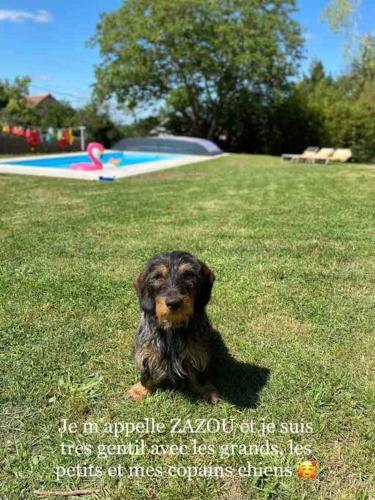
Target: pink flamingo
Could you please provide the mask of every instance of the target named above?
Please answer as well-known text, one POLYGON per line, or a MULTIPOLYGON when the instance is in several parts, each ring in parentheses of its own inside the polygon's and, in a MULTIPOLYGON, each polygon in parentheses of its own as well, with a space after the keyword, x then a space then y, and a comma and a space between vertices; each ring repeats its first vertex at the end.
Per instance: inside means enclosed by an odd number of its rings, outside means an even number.
POLYGON ((92 171, 95 170, 103 169, 103 165, 100 159, 105 150, 103 145, 99 143, 93 142, 87 146, 87 152, 89 156, 93 163, 77 163, 70 166, 71 169, 76 170, 92 171))

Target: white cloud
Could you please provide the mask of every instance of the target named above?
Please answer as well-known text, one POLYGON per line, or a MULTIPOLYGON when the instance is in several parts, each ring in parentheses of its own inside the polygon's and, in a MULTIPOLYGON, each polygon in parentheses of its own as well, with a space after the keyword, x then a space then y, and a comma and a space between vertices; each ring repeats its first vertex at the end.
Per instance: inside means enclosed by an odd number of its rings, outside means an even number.
POLYGON ((29 21, 40 23, 47 23, 52 22, 53 18, 52 14, 49 11, 41 9, 34 12, 27 11, 23 10, 4 9, 0 9, 0 21, 20 22, 29 21))

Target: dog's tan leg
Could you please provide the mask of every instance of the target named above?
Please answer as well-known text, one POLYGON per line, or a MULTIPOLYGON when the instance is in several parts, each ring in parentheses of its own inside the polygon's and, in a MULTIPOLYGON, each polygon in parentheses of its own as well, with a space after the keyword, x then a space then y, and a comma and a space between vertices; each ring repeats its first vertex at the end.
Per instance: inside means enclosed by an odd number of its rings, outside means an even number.
POLYGON ((211 403, 216 404, 220 401, 220 397, 219 393, 213 384, 211 384, 208 380, 203 383, 200 382, 195 374, 192 374, 189 380, 191 390, 201 396, 207 401, 211 403))
POLYGON ((144 384, 146 383, 139 382, 138 383, 134 385, 128 390, 127 395, 128 399, 130 399, 134 401, 140 401, 144 400, 147 396, 153 392, 154 388, 150 383, 144 384))

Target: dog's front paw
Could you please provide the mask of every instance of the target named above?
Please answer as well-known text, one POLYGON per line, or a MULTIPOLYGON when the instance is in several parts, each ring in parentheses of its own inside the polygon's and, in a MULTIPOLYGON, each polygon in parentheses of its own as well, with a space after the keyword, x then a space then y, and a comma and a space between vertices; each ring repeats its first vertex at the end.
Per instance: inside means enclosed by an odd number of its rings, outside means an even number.
POLYGON ((205 399, 209 402, 213 404, 216 404, 220 402, 220 394, 215 390, 211 390, 205 393, 205 399))
POLYGON ((126 395, 128 400, 129 399, 135 401, 141 401, 145 399, 151 392, 150 389, 147 388, 140 382, 131 387, 127 392, 126 395))

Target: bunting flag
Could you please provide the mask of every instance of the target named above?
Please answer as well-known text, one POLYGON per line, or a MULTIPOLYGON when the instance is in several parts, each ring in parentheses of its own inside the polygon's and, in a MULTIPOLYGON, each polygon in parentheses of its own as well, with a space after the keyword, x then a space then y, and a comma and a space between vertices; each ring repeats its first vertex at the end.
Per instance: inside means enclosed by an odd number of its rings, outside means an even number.
POLYGON ((39 132, 37 129, 31 132, 31 143, 32 149, 34 149, 38 147, 41 144, 39 132))
POLYGON ((61 132, 61 136, 59 140, 59 144, 61 148, 65 148, 68 144, 68 134, 66 129, 65 128, 60 131, 61 132))
POLYGON ((51 127, 49 127, 46 134, 45 139, 47 144, 53 142, 54 138, 54 129, 51 127))
POLYGON ((23 127, 16 127, 16 126, 12 128, 12 134, 15 136, 23 136, 25 135, 25 131, 24 131, 23 127))
POLYGON ((28 143, 31 144, 32 140, 32 132, 28 127, 25 132, 25 138, 28 143))
POLYGON ((75 140, 72 128, 69 128, 68 131, 68 139, 69 145, 73 145, 74 144, 74 140, 75 140))
POLYGON ((39 128, 33 127, 12 126, 6 123, 0 125, 0 133, 6 134, 10 134, 17 137, 24 137, 26 141, 31 147, 32 150, 43 144, 49 144, 55 141, 59 143, 60 148, 65 148, 73 145, 75 140, 74 131, 72 128, 55 129, 52 127, 43 130, 39 128))

